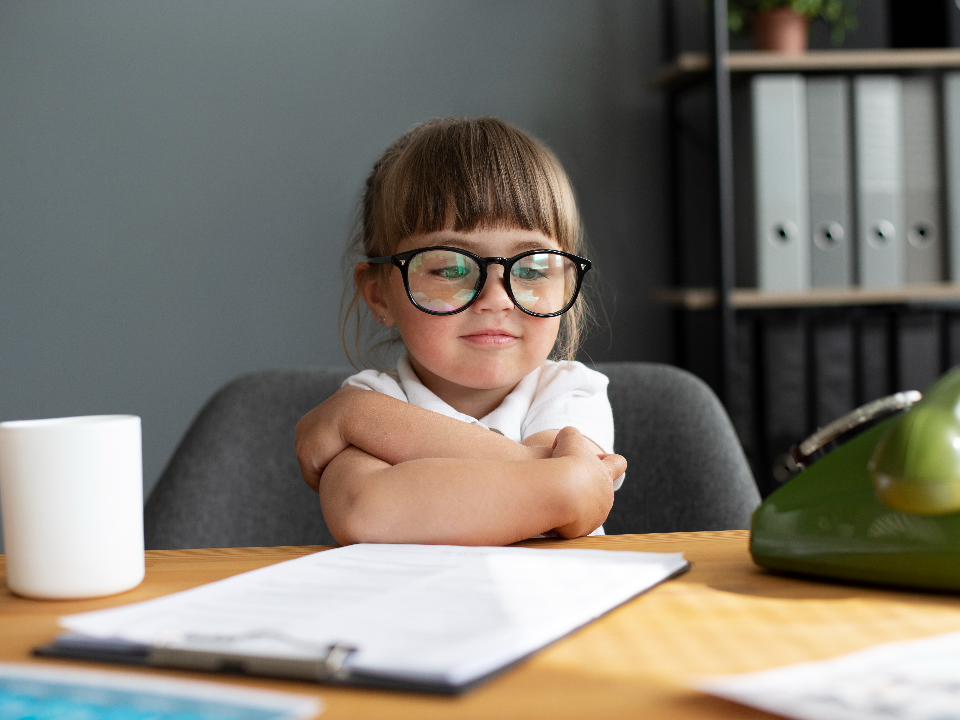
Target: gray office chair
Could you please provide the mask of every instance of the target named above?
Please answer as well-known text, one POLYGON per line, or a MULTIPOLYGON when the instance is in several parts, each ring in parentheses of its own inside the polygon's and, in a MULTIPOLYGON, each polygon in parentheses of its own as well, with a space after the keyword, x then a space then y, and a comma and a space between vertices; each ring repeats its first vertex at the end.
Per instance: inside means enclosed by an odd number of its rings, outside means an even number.
MULTIPOLYGON (((146 547, 152 549, 323 544, 335 543, 323 520, 317 496, 301 479, 293 444, 294 426, 300 417, 335 391, 351 370, 341 368, 261 372, 245 376, 228 384, 207 403, 187 432, 145 506, 146 547)), ((648 363, 609 363, 596 366, 610 378, 609 394, 615 419, 617 449, 629 462, 625 485, 616 493, 614 507, 604 526, 608 534, 734 529, 748 527, 750 514, 760 500, 752 475, 726 413, 711 390, 695 376, 671 366, 648 363)))

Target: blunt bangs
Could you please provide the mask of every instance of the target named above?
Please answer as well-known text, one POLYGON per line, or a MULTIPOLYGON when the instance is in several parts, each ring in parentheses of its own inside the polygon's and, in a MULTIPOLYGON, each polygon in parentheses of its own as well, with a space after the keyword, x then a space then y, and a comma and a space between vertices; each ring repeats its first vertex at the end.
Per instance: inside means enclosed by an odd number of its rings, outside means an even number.
POLYGON ((578 214, 569 181, 559 163, 550 151, 521 132, 497 119, 482 118, 470 121, 438 120, 416 127, 392 146, 384 156, 378 207, 365 207, 364 248, 368 254, 391 255, 400 241, 409 236, 449 229, 468 231, 486 227, 513 227, 540 232, 556 241, 562 250, 578 253, 582 245, 578 214))

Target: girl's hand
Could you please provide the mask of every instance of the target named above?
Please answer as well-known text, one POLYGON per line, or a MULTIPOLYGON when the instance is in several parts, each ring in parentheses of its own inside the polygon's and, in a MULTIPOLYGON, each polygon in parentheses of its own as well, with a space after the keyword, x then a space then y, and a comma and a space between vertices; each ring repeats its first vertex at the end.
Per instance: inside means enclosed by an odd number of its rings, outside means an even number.
POLYGON ((318 491, 323 470, 332 460, 351 444, 344 439, 341 429, 341 421, 347 410, 351 397, 357 393, 370 392, 357 388, 347 387, 339 390, 325 401, 306 414, 296 425, 295 434, 296 451, 303 479, 314 491, 318 491))
POLYGON ((622 456, 613 454, 597 454, 595 446, 573 427, 565 427, 557 434, 554 444, 552 457, 556 459, 567 459, 573 464, 569 478, 574 506, 574 519, 567 524, 554 529, 563 538, 572 538, 587 535, 603 523, 611 510, 614 496, 613 483, 626 470, 627 462, 622 456))

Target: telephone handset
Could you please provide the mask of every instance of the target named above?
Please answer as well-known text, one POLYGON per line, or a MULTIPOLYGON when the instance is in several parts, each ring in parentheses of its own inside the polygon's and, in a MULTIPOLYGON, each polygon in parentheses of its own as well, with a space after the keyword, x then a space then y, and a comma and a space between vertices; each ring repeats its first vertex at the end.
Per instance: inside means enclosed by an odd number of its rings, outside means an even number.
POLYGON ((790 451, 802 471, 763 502, 753 515, 750 549, 756 563, 772 569, 889 584, 960 590, 960 368, 946 374, 923 393, 907 391, 868 404, 823 427, 790 451))
POLYGON ((805 469, 846 442, 882 421, 909 408, 922 398, 921 392, 913 390, 894 394, 868 403, 848 413, 819 429, 799 444, 792 447, 790 453, 800 469, 805 469))

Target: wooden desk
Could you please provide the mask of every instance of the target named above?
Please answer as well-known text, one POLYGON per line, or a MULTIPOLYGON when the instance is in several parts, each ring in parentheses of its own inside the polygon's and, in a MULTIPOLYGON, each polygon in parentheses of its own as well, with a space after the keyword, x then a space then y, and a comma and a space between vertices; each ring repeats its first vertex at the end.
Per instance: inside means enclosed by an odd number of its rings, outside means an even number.
MULTIPOLYGON (((328 702, 323 718, 380 718, 425 720, 431 718, 632 718, 768 718, 772 716, 685 689, 683 680, 695 674, 748 671, 799 661, 824 658, 879 643, 960 630, 960 597, 866 588, 776 576, 753 565, 747 552, 747 532, 734 531, 583 538, 575 541, 533 540, 526 545, 542 547, 580 547, 685 553, 694 567, 686 574, 652 590, 464 696, 451 698, 405 693, 337 688, 292 681, 277 681, 155 670, 143 671, 321 695, 328 702)), ((5 587, 0 591, 0 660, 97 667, 93 664, 32 659, 30 649, 54 638, 59 615, 128 603, 177 591, 322 549, 318 547, 148 551, 146 580, 139 588, 112 598, 68 602, 32 601, 13 597, 5 587)), ((100 666, 122 671, 122 666, 100 666)))

